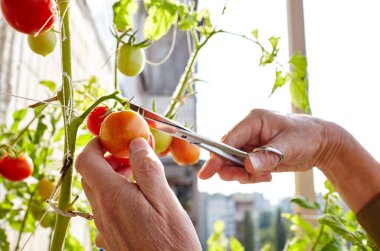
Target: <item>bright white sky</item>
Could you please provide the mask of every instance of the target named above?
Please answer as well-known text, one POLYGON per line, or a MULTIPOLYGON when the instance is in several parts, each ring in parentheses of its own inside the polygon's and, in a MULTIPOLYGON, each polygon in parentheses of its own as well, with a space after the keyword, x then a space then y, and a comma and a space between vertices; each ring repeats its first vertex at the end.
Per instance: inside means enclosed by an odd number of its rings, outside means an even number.
MULTIPOLYGON (((359 1, 349 1, 339 0, 333 1, 322 0, 318 1, 305 1, 306 42, 309 65, 310 96, 313 115, 338 123, 351 132, 376 158, 380 160, 380 149, 378 141, 380 137, 380 121, 378 113, 380 105, 380 81, 377 75, 380 55, 380 15, 380 2, 375 0, 359 1)), ((226 35, 217 35, 201 53, 198 67, 199 77, 210 82, 205 84, 198 84, 198 130, 202 134, 215 139, 221 138, 234 124, 240 120, 253 108, 266 108, 283 112, 290 112, 289 89, 284 87, 268 99, 274 78, 274 68, 258 68, 259 50, 256 46, 242 39, 226 35)), ((254 29, 259 29, 259 37, 263 41, 273 35, 281 36, 279 61, 285 63, 288 58, 286 1, 268 0, 264 1, 252 0, 235 0, 228 2, 227 10, 220 23, 220 27, 226 30, 248 34, 254 29)), ((215 177, 210 181, 199 181, 200 191, 219 192, 228 194, 236 192, 260 192, 274 203, 283 197, 294 195, 294 174, 275 174, 272 183, 244 185, 234 182, 226 183, 215 177)), ((201 3, 211 9, 214 17, 218 17, 225 0, 201 1, 201 3)), ((316 192, 322 192, 324 176, 316 170, 316 192)))

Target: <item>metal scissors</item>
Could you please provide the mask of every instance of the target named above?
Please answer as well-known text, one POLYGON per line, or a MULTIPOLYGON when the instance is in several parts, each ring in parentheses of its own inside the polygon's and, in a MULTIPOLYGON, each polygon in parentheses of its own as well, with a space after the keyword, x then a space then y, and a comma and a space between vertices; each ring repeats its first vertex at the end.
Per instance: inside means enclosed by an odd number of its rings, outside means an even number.
POLYGON ((176 122, 149 110, 129 102, 130 109, 134 110, 140 114, 148 121, 152 121, 155 125, 155 129, 187 141, 219 156, 231 161, 238 166, 243 168, 244 164, 243 160, 248 156, 248 153, 220 142, 218 142, 200 135, 176 122))

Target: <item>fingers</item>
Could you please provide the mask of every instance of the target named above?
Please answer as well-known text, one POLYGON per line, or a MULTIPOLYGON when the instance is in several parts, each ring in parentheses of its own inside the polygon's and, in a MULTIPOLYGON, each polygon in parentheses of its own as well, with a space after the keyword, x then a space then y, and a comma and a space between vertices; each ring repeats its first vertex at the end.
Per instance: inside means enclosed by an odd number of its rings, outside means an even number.
POLYGON ((103 191, 107 190, 113 187, 117 187, 123 185, 125 180, 118 174, 114 172, 112 168, 104 158, 103 155, 104 153, 99 138, 97 137, 90 141, 76 160, 75 167, 87 184, 92 190, 103 191))
POLYGON ((222 180, 227 181, 237 181, 243 184, 251 183, 268 182, 272 180, 272 177, 270 172, 261 172, 252 174, 247 172, 243 169, 235 166, 224 166, 218 173, 219 176, 222 180))
POLYGON ((222 158, 218 157, 215 155, 211 155, 211 157, 203 166, 199 172, 198 175, 199 178, 205 180, 210 178, 218 172, 222 167, 225 162, 222 158))
POLYGON ((152 149, 149 145, 147 141, 141 138, 137 138, 132 140, 130 144, 130 156, 132 171, 137 183, 139 188, 150 203, 156 208, 161 207, 162 201, 165 201, 168 197, 168 196, 172 198, 173 194, 167 182, 164 172, 163 166, 156 155, 152 149))
POLYGON ((244 164, 245 162, 245 167, 248 172, 254 174, 252 173, 267 171, 271 171, 277 167, 280 163, 280 156, 277 154, 269 151, 263 150, 264 151, 260 151, 249 153, 248 158, 245 159, 244 164))

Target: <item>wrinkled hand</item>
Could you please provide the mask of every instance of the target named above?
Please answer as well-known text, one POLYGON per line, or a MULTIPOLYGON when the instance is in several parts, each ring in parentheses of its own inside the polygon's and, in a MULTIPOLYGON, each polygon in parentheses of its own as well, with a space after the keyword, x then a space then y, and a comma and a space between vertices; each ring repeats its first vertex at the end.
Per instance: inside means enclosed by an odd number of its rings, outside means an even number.
POLYGON ((94 218, 99 234, 95 243, 108 251, 133 250, 202 250, 192 223, 167 183, 162 164, 144 139, 134 139, 130 145, 130 156, 132 170, 137 183, 130 183, 127 177, 122 174, 115 172, 105 159, 99 139, 95 137, 86 147, 76 160, 76 168, 82 176, 82 183, 84 191, 92 207, 94 218))
POLYGON ((304 115, 286 115, 264 110, 252 110, 249 115, 240 122, 230 131, 225 135, 222 141, 223 142, 236 148, 249 152, 249 157, 244 160, 245 169, 235 167, 232 163, 213 154, 198 174, 201 179, 207 179, 218 173, 221 179, 228 181, 236 180, 242 183, 247 183, 266 182, 271 180, 271 172, 300 171, 305 171, 317 165, 323 166, 329 159, 329 153, 324 149, 336 147, 330 145, 331 140, 325 140, 329 138, 339 137, 339 130, 331 123, 304 115), (265 145, 270 146, 279 150, 284 154, 284 161, 279 164, 279 156, 272 152, 264 151, 252 152, 253 148, 265 145), (327 127, 334 128, 327 131, 327 127))

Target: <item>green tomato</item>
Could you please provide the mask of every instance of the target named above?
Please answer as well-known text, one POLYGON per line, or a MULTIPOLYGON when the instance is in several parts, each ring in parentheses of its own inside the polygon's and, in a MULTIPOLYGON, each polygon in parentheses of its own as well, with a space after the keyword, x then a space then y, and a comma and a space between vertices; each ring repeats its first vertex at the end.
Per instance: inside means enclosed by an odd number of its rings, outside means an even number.
POLYGON ((41 226, 45 228, 54 227, 55 221, 55 213, 51 212, 49 212, 44 216, 45 217, 41 219, 40 224, 41 226))
POLYGON ((132 77, 137 75, 141 73, 144 68, 145 64, 145 54, 142 48, 127 44, 123 44, 119 49, 117 60, 117 66, 120 72, 127 76, 132 77))
POLYGON ((31 50, 37 54, 41 55, 45 57, 46 56, 54 51, 56 45, 57 39, 55 32, 53 30, 49 30, 37 36, 29 35, 28 36, 28 43, 31 50))
POLYGON ((168 134, 164 133, 153 128, 150 128, 152 134, 155 140, 155 153, 158 154, 162 153, 167 150, 170 146, 172 141, 172 136, 168 134))
POLYGON ((31 204, 30 211, 33 217, 36 221, 40 220, 44 213, 44 207, 43 209, 42 205, 38 204, 37 202, 33 201, 31 204))

